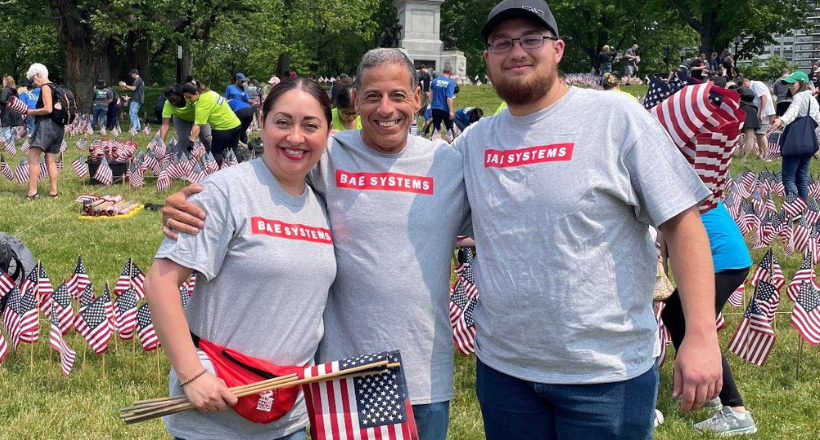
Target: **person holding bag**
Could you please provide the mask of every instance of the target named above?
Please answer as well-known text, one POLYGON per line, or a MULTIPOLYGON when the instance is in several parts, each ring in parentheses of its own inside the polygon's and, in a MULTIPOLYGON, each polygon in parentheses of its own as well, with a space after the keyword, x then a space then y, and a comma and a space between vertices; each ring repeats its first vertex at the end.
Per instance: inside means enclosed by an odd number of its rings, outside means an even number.
POLYGON ((811 156, 818 150, 818 144, 815 129, 820 123, 820 106, 813 98, 808 86, 809 78, 804 72, 797 71, 781 80, 789 84, 789 93, 792 97, 792 103, 784 115, 773 122, 773 127, 777 128, 782 126, 786 127, 781 137, 782 173, 782 181, 787 193, 795 193, 805 201, 808 201, 808 173, 811 156))

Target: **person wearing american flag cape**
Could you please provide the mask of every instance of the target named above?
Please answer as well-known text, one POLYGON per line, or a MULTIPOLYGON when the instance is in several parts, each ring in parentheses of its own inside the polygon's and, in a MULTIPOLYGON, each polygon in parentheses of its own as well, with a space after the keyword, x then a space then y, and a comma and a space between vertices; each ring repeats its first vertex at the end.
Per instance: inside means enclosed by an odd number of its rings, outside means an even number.
POLYGON ((187 411, 165 417, 166 430, 176 438, 303 440, 306 436, 307 413, 302 392, 293 387, 237 398, 228 388, 302 371, 312 362, 324 329, 323 314, 329 289, 336 273, 333 241, 324 204, 304 181, 326 148, 331 121, 329 97, 316 81, 289 77, 272 90, 263 106, 262 138, 265 146, 264 156, 211 175, 202 182, 204 190, 191 200, 208 211, 211 220, 199 235, 181 234, 177 240, 164 240, 144 284, 156 333, 171 364, 170 394, 183 395, 200 411, 187 411), (179 288, 195 270, 197 274, 196 292, 184 307, 179 288))

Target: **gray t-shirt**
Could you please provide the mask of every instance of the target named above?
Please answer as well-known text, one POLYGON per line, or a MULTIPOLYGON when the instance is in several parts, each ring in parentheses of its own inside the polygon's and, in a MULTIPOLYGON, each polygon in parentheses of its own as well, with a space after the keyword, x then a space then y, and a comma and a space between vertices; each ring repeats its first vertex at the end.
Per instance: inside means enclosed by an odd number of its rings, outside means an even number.
MULTIPOLYGON (((190 199, 209 213, 204 229, 197 235, 180 234, 178 241, 165 239, 157 252, 156 258, 168 258, 183 266, 194 269, 197 274, 196 292, 191 298, 186 311, 189 327, 193 333, 215 343, 279 365, 303 365, 311 363, 323 331, 322 315, 330 285, 335 276, 336 267, 331 234, 323 205, 308 185, 301 196, 286 194, 260 158, 210 175, 203 183, 204 191, 190 199)), ((282 418, 270 424, 257 424, 246 420, 230 410, 217 413, 186 411, 165 418, 166 429, 172 435, 190 440, 220 438, 267 440, 280 437, 304 428, 308 420, 301 392, 294 408, 282 418)), ((171 396, 183 394, 173 370, 170 377, 171 396)), ((207 357, 199 351, 204 366, 213 371, 207 357)))
POLYGON ((470 126, 453 144, 465 157, 465 183, 472 213, 477 253, 472 268, 482 297, 475 311, 477 356, 487 365, 506 374, 530 381, 559 384, 604 383, 631 379, 647 371, 653 365, 657 326, 651 307, 657 258, 648 225, 659 225, 705 198, 709 193, 665 132, 648 112, 624 95, 572 88, 567 95, 548 108, 530 115, 515 118, 508 110, 470 126))
POLYGON ((448 310, 450 267, 456 237, 465 226, 469 215, 462 173, 463 157, 445 142, 432 142, 417 136, 409 136, 406 148, 398 154, 380 153, 364 145, 357 129, 336 134, 316 170, 309 175, 311 183, 327 202, 327 210, 333 232, 339 274, 332 287, 325 313, 326 330, 316 360, 323 362, 369 353, 397 349, 401 350, 410 397, 413 405, 446 401, 453 398, 453 352, 448 310))
POLYGON ((140 76, 134 82, 135 91, 133 91, 132 98, 133 101, 142 104, 144 101, 144 86, 145 88, 144 82, 140 76))
POLYGON ((93 107, 100 109, 104 108, 107 109, 109 104, 109 100, 113 100, 113 93, 110 88, 96 88, 96 86, 94 90, 93 103, 93 107))

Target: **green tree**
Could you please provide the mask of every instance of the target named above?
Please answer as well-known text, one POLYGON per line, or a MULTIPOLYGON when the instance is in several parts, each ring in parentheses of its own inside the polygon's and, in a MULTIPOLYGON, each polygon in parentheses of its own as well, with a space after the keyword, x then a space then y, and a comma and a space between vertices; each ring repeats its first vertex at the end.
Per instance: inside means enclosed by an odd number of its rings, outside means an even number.
POLYGON ((806 18, 814 9, 813 2, 806 0, 781 0, 777 1, 757 0, 736 0, 730 3, 712 0, 655 0, 655 6, 665 7, 675 12, 679 18, 700 35, 699 52, 709 54, 714 51, 718 52, 733 45, 734 40, 742 42, 742 48, 736 56, 740 58, 747 58, 752 54, 758 53, 765 45, 773 42, 772 33, 784 33, 792 29, 806 28, 806 18))

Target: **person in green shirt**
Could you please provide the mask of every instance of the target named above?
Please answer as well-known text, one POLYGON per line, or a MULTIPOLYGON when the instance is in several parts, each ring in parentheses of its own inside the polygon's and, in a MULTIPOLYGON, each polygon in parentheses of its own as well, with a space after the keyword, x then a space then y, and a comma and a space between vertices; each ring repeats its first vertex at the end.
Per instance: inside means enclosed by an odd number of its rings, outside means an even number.
POLYGON ((336 84, 336 92, 334 96, 334 101, 335 107, 332 111, 332 124, 331 128, 333 133, 348 130, 362 128, 361 118, 357 115, 353 101, 352 94, 353 84, 352 80, 339 80, 336 84))
POLYGON ((241 123, 228 104, 227 99, 210 89, 199 81, 186 82, 182 87, 183 94, 187 102, 194 107, 194 125, 190 134, 189 141, 193 142, 197 139, 204 124, 210 124, 212 133, 212 144, 211 151, 218 164, 222 165, 224 149, 232 149, 236 151, 241 130, 241 123))
MULTIPOLYGON (((166 100, 163 106, 161 117, 162 123, 160 130, 160 136, 164 143, 167 139, 171 121, 173 120, 178 139, 176 146, 178 151, 183 151, 190 150, 192 145, 190 141, 192 128, 193 130, 195 115, 194 107, 188 104, 183 94, 181 85, 177 84, 171 84, 166 89, 164 93, 166 100)), ((211 151, 212 143, 212 139, 211 128, 209 124, 205 124, 200 129, 198 137, 201 142, 207 151, 211 151)))

